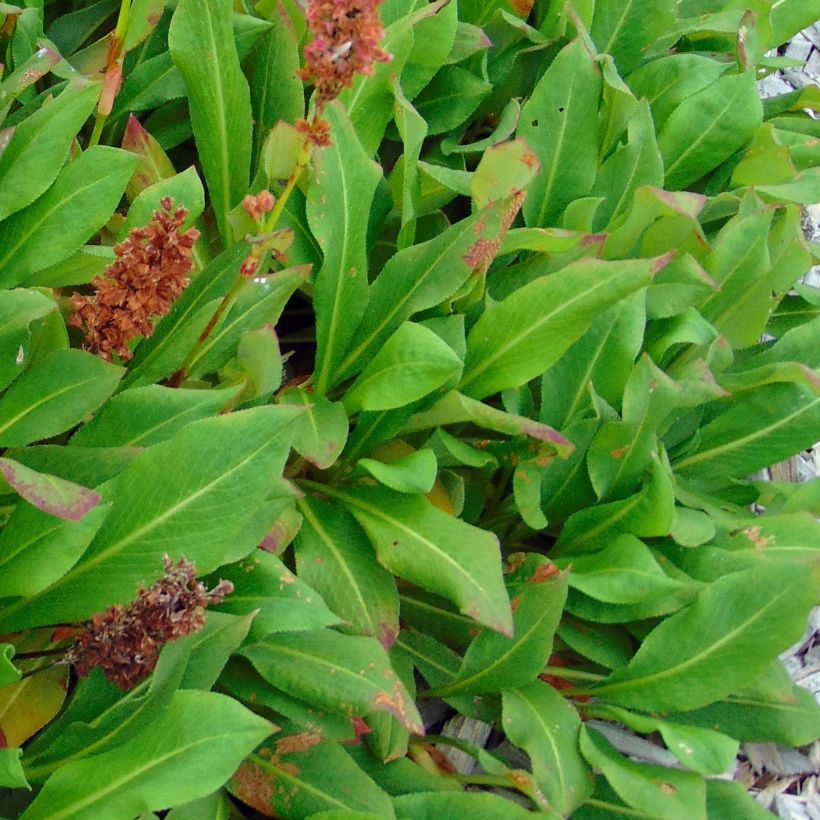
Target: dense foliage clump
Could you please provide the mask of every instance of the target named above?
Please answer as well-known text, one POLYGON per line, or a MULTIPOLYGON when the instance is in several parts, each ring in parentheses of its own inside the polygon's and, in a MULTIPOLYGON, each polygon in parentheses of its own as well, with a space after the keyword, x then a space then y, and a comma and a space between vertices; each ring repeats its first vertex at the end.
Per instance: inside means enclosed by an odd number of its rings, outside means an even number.
POLYGON ((746 818, 765 813, 726 773, 744 740, 803 745, 820 737, 820 705, 791 681, 776 657, 801 636, 818 591, 820 485, 754 481, 753 474, 820 440, 820 293, 801 281, 818 254, 801 230, 802 207, 820 199, 820 98, 815 87, 761 101, 756 81, 790 62, 773 50, 815 20, 809 3, 712 0, 257 0, 26 0, 0 7, 0 484, 0 815, 26 818, 232 817, 359 818, 569 817, 746 818), (651 738, 666 766, 636 762, 618 750, 617 726, 651 738), (483 722, 490 738, 482 747, 441 733, 453 714, 483 722), (450 747, 476 759, 472 770, 452 765, 450 747))

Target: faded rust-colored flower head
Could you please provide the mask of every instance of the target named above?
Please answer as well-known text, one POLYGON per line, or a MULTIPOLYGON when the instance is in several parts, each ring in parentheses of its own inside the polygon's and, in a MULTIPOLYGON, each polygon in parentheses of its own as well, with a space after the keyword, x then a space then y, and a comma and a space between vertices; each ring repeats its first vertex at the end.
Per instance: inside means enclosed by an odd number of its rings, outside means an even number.
POLYGON ((165 643, 198 631, 205 624, 205 610, 208 605, 220 603, 225 596, 233 591, 233 584, 223 580, 210 592, 196 578, 196 566, 182 557, 176 565, 167 554, 164 558, 165 574, 148 588, 140 588, 136 598, 128 607, 113 605, 103 612, 94 614, 65 656, 65 662, 73 665, 79 676, 84 677, 95 667, 100 667, 108 680, 125 690, 130 689, 155 669, 160 650, 165 643))
POLYGON ((188 212, 183 206, 173 210, 173 201, 167 197, 161 201, 162 209, 155 211, 151 221, 144 227, 132 229, 127 239, 113 248, 117 259, 92 282, 95 292, 91 297, 73 293, 72 300, 74 311, 68 323, 82 329, 85 335, 84 348, 110 361, 115 352, 123 362, 131 359, 132 355, 128 342, 139 336, 149 337, 153 333, 155 319, 166 314, 188 284, 188 275, 192 267, 191 252, 200 233, 195 229, 181 230, 188 212))
POLYGON ((312 141, 318 145, 329 145, 329 126, 320 116, 325 105, 337 97, 344 88, 351 86, 356 75, 372 75, 374 62, 388 62, 392 56, 379 46, 385 32, 378 14, 382 0, 309 0, 306 12, 307 23, 313 37, 305 49, 305 67, 298 72, 303 79, 314 84, 316 91, 316 115, 312 123, 300 122, 296 126, 309 135, 312 141))

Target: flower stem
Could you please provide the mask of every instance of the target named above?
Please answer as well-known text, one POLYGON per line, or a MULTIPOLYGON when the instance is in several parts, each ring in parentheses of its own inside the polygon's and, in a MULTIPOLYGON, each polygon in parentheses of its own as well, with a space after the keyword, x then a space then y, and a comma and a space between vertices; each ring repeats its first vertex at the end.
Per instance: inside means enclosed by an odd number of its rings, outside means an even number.
MULTIPOLYGON (((183 364, 171 377, 166 383, 169 387, 178 387, 187 376, 192 365, 196 360, 203 346, 227 310, 237 297, 246 278, 240 272, 236 278, 229 291, 223 298, 206 326, 194 344, 183 364)), ((288 200, 310 160, 312 149, 312 142, 306 137, 293 170, 282 192, 263 225, 263 233, 269 233, 273 231, 284 210, 288 200)))
POLYGON ((128 28, 131 6, 131 0, 121 0, 117 23, 114 31, 111 36, 103 85, 92 133, 87 147, 98 145, 106 121, 112 109, 114 100, 119 89, 122 77, 123 44, 128 28))

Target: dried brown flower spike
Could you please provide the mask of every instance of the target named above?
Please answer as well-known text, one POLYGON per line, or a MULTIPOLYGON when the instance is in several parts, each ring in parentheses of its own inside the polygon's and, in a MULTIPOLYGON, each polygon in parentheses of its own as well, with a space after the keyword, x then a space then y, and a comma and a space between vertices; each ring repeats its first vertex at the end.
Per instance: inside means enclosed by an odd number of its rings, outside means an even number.
POLYGON ((310 0, 306 12, 307 23, 313 38, 305 49, 305 67, 298 72, 304 80, 314 83, 316 90, 316 115, 312 124, 302 121, 296 124, 299 129, 309 134, 314 144, 329 145, 329 126, 320 116, 325 105, 337 97, 344 88, 351 86, 356 74, 369 75, 373 74, 373 62, 390 62, 391 56, 378 45, 385 34, 379 15, 381 0, 310 0))
POLYGON ((113 248, 118 259, 92 282, 96 294, 89 297, 74 293, 72 299, 75 312, 69 319, 70 324, 84 331, 86 349, 110 361, 114 352, 124 362, 133 358, 128 342, 139 336, 150 337, 154 330, 154 319, 166 314, 188 284, 188 275, 192 267, 191 250, 200 233, 193 228, 183 231, 182 227, 188 212, 183 206, 173 210, 173 201, 167 197, 161 201, 162 210, 155 211, 152 220, 144 227, 132 229, 127 239, 113 248))
POLYGON ((65 662, 73 665, 79 676, 84 677, 95 667, 100 667, 108 680, 125 690, 131 688, 155 669, 160 650, 165 643, 198 631, 205 624, 205 610, 208 605, 220 603, 234 589, 230 581, 222 581, 210 592, 196 578, 196 566, 182 557, 176 565, 167 554, 164 558, 165 574, 148 588, 140 588, 136 599, 127 607, 113 605, 104 612, 94 614, 65 657, 65 662))

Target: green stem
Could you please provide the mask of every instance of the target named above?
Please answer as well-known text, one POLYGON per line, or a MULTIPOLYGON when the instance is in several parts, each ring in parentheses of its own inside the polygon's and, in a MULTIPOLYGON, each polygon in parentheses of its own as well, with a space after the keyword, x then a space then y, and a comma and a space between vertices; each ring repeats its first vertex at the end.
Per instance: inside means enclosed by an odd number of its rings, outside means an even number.
POLYGON ((167 380, 167 385, 171 387, 178 387, 188 374, 189 370, 196 360, 200 353, 204 344, 225 313, 237 297, 245 281, 245 277, 238 275, 227 294, 223 298, 205 328, 200 335, 189 352, 182 366, 167 380))
POLYGON ((87 147, 96 146, 99 142, 106 121, 119 83, 119 79, 114 83, 110 98, 106 93, 106 86, 112 83, 112 76, 116 70, 118 78, 121 69, 122 47, 128 28, 131 6, 131 0, 121 0, 117 23, 113 34, 106 67, 106 75, 103 85, 103 91, 96 115, 93 130, 87 147), (106 105, 109 110, 103 110, 106 105))
POLYGON ((542 673, 556 676, 568 680, 574 680, 596 682, 600 682, 606 679, 607 676, 575 669, 548 665, 549 666, 545 666, 542 673))
MULTIPOLYGON (((182 365, 167 382, 167 386, 178 387, 187 376, 191 366, 195 361, 203 346, 218 323, 238 295, 246 278, 240 273, 236 278, 231 288, 220 303, 205 328, 196 341, 182 365)), ((263 233, 269 233, 273 231, 286 206, 288 200, 310 160, 312 145, 310 140, 306 138, 293 171, 263 226, 263 233)))

